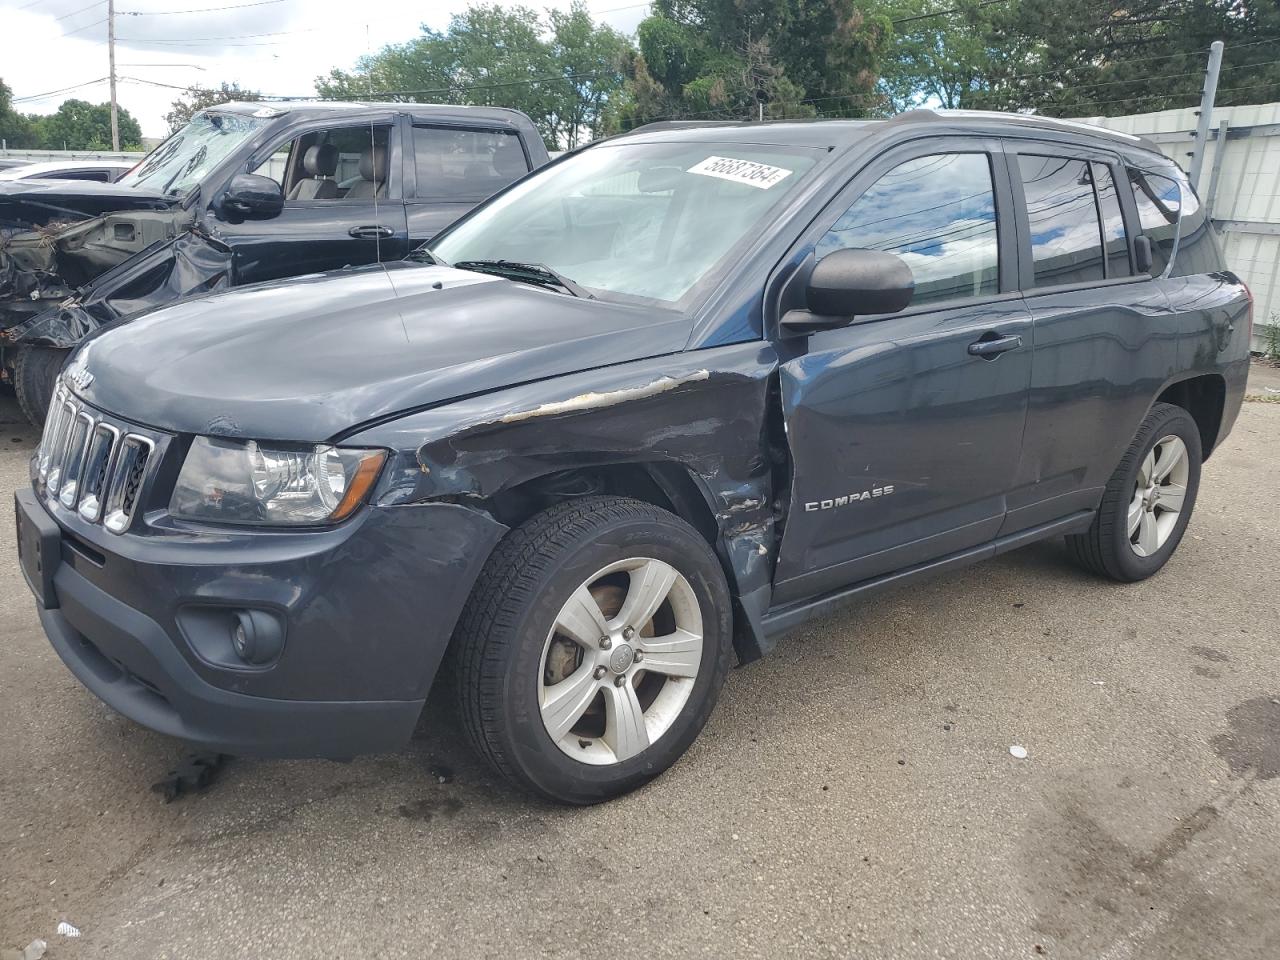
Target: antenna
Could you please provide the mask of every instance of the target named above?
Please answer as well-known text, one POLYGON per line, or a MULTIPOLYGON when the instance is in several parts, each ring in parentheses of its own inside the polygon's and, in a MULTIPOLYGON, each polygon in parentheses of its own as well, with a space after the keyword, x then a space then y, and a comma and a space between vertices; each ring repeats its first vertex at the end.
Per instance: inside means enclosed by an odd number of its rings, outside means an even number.
MULTIPOLYGON (((374 118, 370 115, 370 147, 371 161, 375 178, 373 194, 375 229, 374 233, 376 262, 381 266, 381 232, 382 228, 378 207, 378 193, 381 188, 376 179, 378 168, 376 160, 377 152, 374 118)), ((372 56, 369 24, 366 22, 366 78, 369 101, 373 102, 372 65, 372 56)), ((384 156, 386 164, 383 174, 383 184, 388 183, 390 171, 389 149, 384 156)))

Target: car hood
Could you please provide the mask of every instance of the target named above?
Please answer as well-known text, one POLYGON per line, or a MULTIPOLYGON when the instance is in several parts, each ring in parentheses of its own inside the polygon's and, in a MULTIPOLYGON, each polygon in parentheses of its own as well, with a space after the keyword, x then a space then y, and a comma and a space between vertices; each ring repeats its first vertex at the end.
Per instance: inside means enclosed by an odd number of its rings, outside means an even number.
POLYGON ((248 287, 166 307, 88 338, 69 367, 70 378, 85 401, 127 419, 171 431, 309 442, 327 440, 363 424, 459 397, 600 366, 677 352, 686 345, 691 324, 673 312, 578 298, 491 276, 439 266, 399 263, 386 266, 352 269, 248 287))
POLYGON ((0 227, 11 229, 27 229, 58 221, 77 221, 116 211, 152 210, 168 210, 180 204, 181 198, 167 195, 155 190, 88 181, 27 179, 23 180, 0 181, 0 227))

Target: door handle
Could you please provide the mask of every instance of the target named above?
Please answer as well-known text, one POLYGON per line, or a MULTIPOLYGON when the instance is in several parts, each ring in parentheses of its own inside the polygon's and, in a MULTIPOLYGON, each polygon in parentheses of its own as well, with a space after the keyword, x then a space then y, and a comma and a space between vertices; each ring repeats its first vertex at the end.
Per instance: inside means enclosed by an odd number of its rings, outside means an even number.
POLYGON ((993 360, 1002 353, 1022 347, 1022 337, 1015 335, 1000 336, 993 333, 983 334, 981 339, 970 344, 967 351, 969 355, 989 360, 993 360))
POLYGON ((391 228, 380 225, 366 225, 351 228, 348 232, 351 237, 358 239, 387 239, 392 237, 394 232, 391 228))

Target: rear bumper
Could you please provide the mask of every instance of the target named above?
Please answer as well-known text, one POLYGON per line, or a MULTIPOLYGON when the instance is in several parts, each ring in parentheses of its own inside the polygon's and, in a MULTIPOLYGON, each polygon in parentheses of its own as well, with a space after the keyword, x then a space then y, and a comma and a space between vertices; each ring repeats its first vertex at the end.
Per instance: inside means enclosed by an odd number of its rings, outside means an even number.
POLYGON ((249 535, 229 559, 224 541, 211 556, 203 543, 186 535, 180 545, 101 532, 89 543, 87 525, 72 533, 74 521, 27 489, 15 497, 21 523, 42 538, 42 563, 23 565, 37 597, 41 622, 54 649, 76 677, 107 705, 138 723, 202 748, 243 756, 340 758, 398 749, 410 739, 472 580, 503 528, 482 515, 453 505, 369 508, 367 521, 309 543, 306 533, 282 535, 298 549, 285 548, 278 533, 260 547, 249 535), (219 658, 183 611, 242 608, 269 609, 285 626, 285 652, 268 667, 237 666, 219 658), (416 590, 403 589, 406 573, 420 575, 416 590), (120 554, 106 552, 114 541, 124 548, 120 554), (434 564, 423 557, 424 549, 439 558, 434 564))

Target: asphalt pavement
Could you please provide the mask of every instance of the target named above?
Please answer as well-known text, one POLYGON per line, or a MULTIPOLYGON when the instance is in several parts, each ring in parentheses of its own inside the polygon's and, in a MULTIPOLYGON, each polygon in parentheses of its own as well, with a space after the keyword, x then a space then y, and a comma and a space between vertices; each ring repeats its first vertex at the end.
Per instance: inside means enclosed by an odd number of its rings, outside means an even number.
MULTIPOLYGON (((1058 542, 1041 544, 966 570, 874 597, 797 631, 767 660, 732 672, 711 724, 681 763, 642 791, 595 809, 561 809, 518 795, 474 761, 447 711, 432 706, 409 750, 348 763, 229 761, 210 790, 167 804, 149 788, 183 755, 180 746, 112 714, 75 681, 45 641, 12 548, 12 500, 0 499, 0 632, 0 949, 48 940, 47 958, 249 958, 656 957, 1079 958, 1083 960, 1243 960, 1280 957, 1280 487, 1280 403, 1247 402, 1228 442, 1208 462, 1190 531, 1169 567, 1149 582, 1120 587, 1073 569, 1058 542), (62 919, 83 931, 77 940, 54 933, 62 919)), ((0 408, 0 490, 22 485, 34 438, 7 400, 0 408)))

